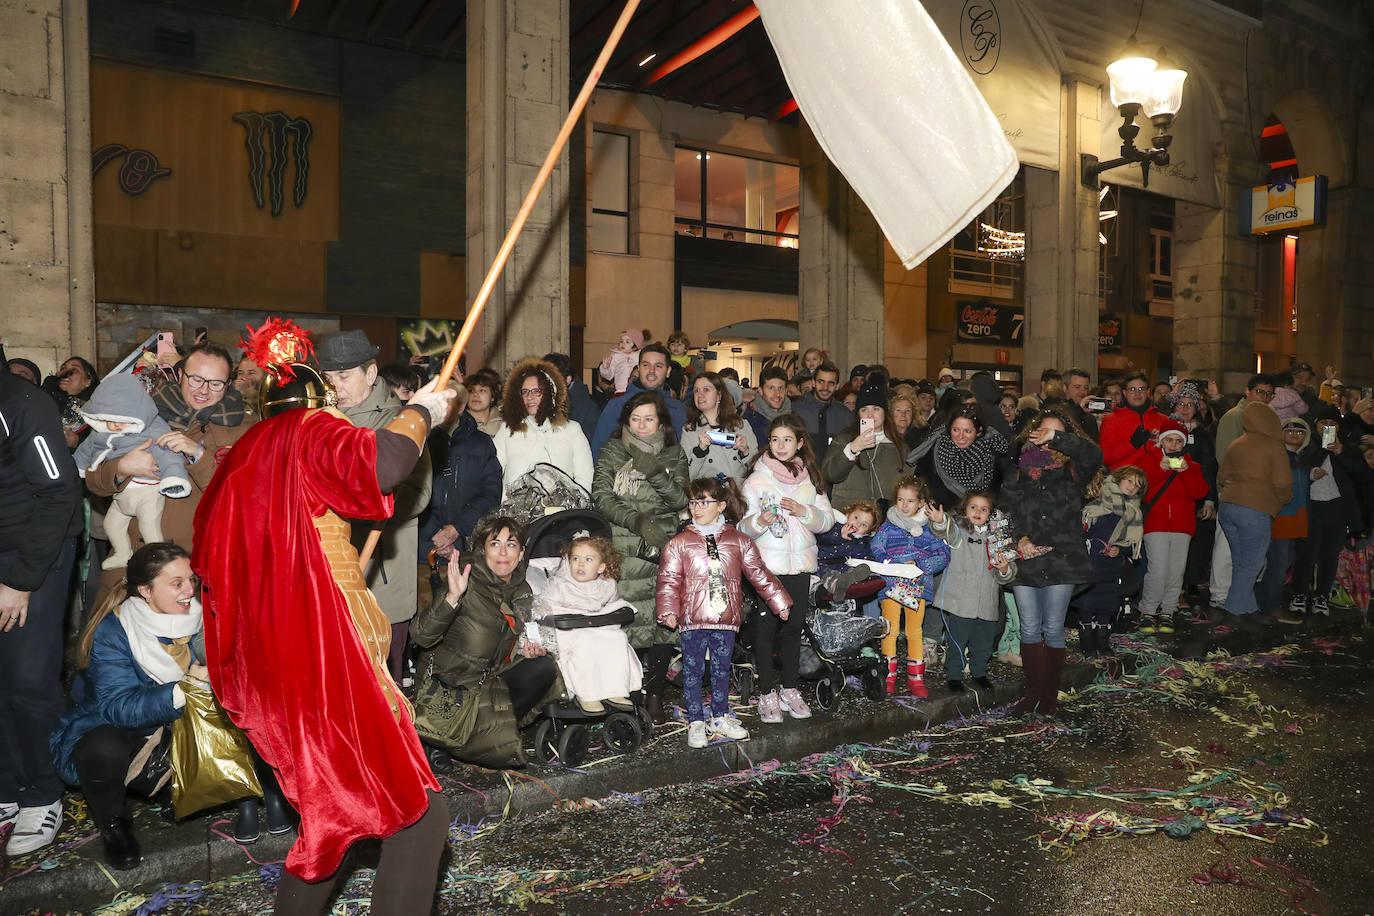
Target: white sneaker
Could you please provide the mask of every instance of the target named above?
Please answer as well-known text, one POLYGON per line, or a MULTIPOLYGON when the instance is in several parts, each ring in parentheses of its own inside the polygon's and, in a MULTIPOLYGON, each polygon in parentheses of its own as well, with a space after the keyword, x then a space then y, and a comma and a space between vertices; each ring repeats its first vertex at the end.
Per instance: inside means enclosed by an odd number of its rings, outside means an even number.
POLYGON ((749 733, 732 713, 710 719, 709 730, 713 736, 722 736, 730 739, 741 740, 749 737, 749 733))
POLYGON ((780 691, 781 708, 795 719, 805 719, 811 717, 812 712, 796 688, 785 688, 780 691))
POLYGON ((774 690, 759 697, 758 708, 760 720, 764 723, 775 724, 782 722, 782 715, 778 693, 774 690))
POLYGON ((20 808, 18 804, 14 802, 0 802, 0 828, 17 818, 20 808))
POLYGON ((60 799, 49 806, 20 808, 15 822, 15 826, 6 848, 6 853, 11 856, 18 856, 30 853, 50 844, 54 841, 63 818, 62 804, 60 799))
POLYGON ((703 748, 707 746, 708 741, 705 721, 694 721, 689 724, 687 742, 690 748, 703 748))

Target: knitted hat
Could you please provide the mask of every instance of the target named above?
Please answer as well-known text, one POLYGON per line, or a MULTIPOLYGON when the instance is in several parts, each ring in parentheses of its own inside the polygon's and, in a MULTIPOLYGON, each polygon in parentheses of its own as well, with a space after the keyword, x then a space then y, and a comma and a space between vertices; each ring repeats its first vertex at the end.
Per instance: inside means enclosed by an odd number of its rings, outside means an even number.
POLYGON ((1184 382, 1181 386, 1179 392, 1174 398, 1175 404, 1185 399, 1191 399, 1200 405, 1203 401, 1203 396, 1199 388, 1191 382, 1184 382))
POLYGON ((641 349, 644 345, 644 335, 642 330, 638 329, 626 329, 621 331, 622 335, 628 336, 636 349, 641 349))
POLYGON ((865 385, 859 391, 855 410, 865 407, 878 407, 887 410, 890 397, 886 385, 879 383, 875 384, 871 383, 865 385))
POLYGON ((936 377, 937 382, 945 376, 947 375, 953 378, 956 377, 953 369, 948 367, 942 367, 936 377))

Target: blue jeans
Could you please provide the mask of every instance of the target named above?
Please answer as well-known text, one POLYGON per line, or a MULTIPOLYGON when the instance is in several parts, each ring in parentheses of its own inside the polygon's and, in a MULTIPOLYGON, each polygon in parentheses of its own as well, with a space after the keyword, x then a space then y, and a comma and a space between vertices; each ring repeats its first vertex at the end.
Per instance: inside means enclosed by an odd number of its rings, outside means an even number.
MULTIPOLYGON (((1265 570, 1257 586, 1256 595, 1260 609, 1272 612, 1282 609, 1284 585, 1289 568, 1293 561, 1298 540, 1282 538, 1271 538, 1266 555, 1266 565, 1265 570)), ((1306 595, 1306 590, 1295 583, 1294 595, 1306 595)))
POLYGON ((1226 611, 1237 615, 1253 613, 1259 609, 1255 586, 1269 546, 1272 520, 1268 514, 1234 503, 1222 502, 1218 514, 1218 523, 1224 533, 1231 552, 1232 566, 1230 586, 1227 592, 1226 611))
POLYGON ((1065 648, 1064 620, 1076 585, 1069 583, 1043 587, 1013 586, 1012 590, 1018 613, 1021 632, 1021 642, 1030 644, 1042 642, 1051 648, 1065 648))

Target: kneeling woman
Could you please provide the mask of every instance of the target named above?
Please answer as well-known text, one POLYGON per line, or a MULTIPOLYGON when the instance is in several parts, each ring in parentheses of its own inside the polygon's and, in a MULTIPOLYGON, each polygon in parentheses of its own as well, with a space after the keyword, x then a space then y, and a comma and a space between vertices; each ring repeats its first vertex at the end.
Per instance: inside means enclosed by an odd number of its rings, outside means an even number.
MULTIPOLYGON (((474 530, 471 541, 475 550, 450 559, 447 592, 438 594, 429 608, 418 613, 411 626, 411 640, 425 652, 417 664, 447 685, 478 691, 491 677, 499 678, 507 691, 480 691, 479 707, 469 734, 452 736, 463 747, 456 755, 466 761, 486 766, 511 766, 525 762, 518 729, 522 719, 561 693, 556 664, 539 645, 527 641, 515 619, 518 605, 528 605, 531 594, 521 565, 525 544, 525 533, 516 520, 500 515, 483 519, 474 530), (508 691, 509 705, 499 694, 508 691)), ((430 748, 429 759, 438 770, 447 767, 447 754, 430 748)))
MULTIPOLYGON (((79 664, 85 669, 72 688, 77 705, 65 714, 54 733, 51 742, 59 772, 68 783, 80 785, 104 844, 106 862, 115 869, 132 869, 140 860, 140 851, 125 811, 127 789, 155 794, 168 782, 164 773, 145 772, 144 763, 156 741, 151 737, 161 727, 170 727, 179 718, 186 699, 179 682, 186 677, 208 680, 202 637, 202 613, 188 554, 172 542, 146 544, 132 555, 126 569, 127 595, 121 600, 117 592, 91 615, 79 639, 79 664)), ((236 832, 244 841, 256 840, 256 802, 250 799, 241 805, 236 832)), ((269 784, 269 818, 279 823, 286 808, 269 784)))

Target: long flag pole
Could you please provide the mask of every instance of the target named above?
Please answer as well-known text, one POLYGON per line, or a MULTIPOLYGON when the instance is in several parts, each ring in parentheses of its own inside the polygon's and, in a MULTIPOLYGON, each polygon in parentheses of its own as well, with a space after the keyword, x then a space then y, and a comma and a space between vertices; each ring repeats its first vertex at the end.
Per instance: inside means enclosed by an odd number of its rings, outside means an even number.
MULTIPOLYGON (((641 0, 627 0, 624 8, 571 107, 555 140, 521 205, 473 302, 458 336, 436 380, 436 389, 441 389, 448 383, 486 305, 497 281, 535 204, 601 76, 641 0)), ((365 571, 380 537, 381 530, 377 527, 371 531, 359 556, 360 565, 365 571)))

